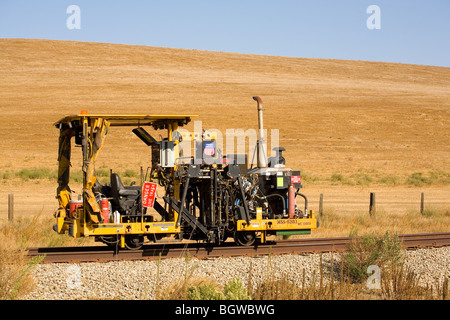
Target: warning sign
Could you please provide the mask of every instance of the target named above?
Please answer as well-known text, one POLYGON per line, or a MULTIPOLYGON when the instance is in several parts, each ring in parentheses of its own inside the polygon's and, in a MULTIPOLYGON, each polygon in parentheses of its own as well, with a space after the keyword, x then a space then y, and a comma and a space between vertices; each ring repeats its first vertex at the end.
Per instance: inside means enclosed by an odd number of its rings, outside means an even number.
POLYGON ((156 183, 146 182, 145 181, 143 186, 142 193, 142 203, 143 207, 152 208, 153 208, 156 195, 156 191, 157 185, 156 183))
POLYGON ((291 176, 291 183, 295 184, 296 183, 301 183, 301 177, 299 176, 291 176))

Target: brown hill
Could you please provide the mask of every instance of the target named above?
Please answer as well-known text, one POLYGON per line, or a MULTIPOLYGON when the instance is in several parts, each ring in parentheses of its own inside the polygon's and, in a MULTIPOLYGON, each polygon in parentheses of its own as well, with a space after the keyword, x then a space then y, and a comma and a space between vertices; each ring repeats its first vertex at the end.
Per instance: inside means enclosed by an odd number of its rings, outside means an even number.
MULTIPOLYGON (((373 62, 293 58, 113 44, 42 40, 0 39, 0 108, 1 116, 0 137, 2 153, 0 160, 0 170, 16 170, 29 167, 43 167, 56 168, 58 131, 51 124, 63 116, 87 110, 91 113, 198 114, 204 128, 243 128, 257 128, 256 103, 250 98, 257 94, 263 99, 265 110, 265 128, 280 129, 280 144, 286 148, 285 156, 289 167, 300 169, 312 175, 326 177, 334 173, 348 174, 360 169, 377 171, 382 174, 408 174, 419 171, 448 170, 450 164, 450 68, 373 62)), ((111 167, 127 161, 134 170, 148 163, 149 154, 136 137, 130 134, 124 136, 116 135, 109 138, 115 145, 109 146, 99 159, 111 167)))

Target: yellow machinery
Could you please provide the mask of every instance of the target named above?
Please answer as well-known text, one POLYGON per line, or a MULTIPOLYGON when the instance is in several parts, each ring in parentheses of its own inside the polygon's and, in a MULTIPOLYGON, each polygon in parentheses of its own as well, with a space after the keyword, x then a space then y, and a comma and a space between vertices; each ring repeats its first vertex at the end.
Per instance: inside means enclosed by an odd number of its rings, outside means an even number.
POLYGON ((312 210, 307 210, 307 198, 300 192, 300 173, 284 167, 283 148, 277 148, 277 158, 268 165, 262 145, 262 103, 260 97, 253 97, 258 103, 258 114, 260 135, 256 148, 258 159, 258 167, 249 169, 246 158, 239 155, 223 155, 217 145, 214 134, 199 132, 188 133, 182 128, 197 116, 191 115, 107 115, 82 113, 63 118, 54 124, 60 130, 58 159, 59 163, 57 198, 60 205, 55 214, 56 222, 54 228, 59 234, 67 233, 74 237, 94 236, 97 240, 107 244, 132 249, 140 248, 145 241, 156 241, 168 236, 174 236, 178 239, 187 239, 221 244, 230 236, 240 245, 252 245, 258 237, 263 243, 270 234, 307 234, 318 226, 312 210), (111 171, 110 183, 102 184, 96 178, 95 163, 108 131, 120 126, 129 127, 150 149, 152 163, 140 186, 124 186, 119 175, 111 171), (83 179, 82 199, 72 199, 69 183, 72 137, 77 146, 81 146, 83 179), (166 131, 167 137, 158 142, 146 131, 146 127, 166 131), (194 143, 194 156, 184 156, 181 149, 187 143, 194 143), (303 211, 297 208, 294 201, 297 194, 305 199, 305 207, 303 211), (164 196, 158 197, 157 188, 164 189, 164 196))

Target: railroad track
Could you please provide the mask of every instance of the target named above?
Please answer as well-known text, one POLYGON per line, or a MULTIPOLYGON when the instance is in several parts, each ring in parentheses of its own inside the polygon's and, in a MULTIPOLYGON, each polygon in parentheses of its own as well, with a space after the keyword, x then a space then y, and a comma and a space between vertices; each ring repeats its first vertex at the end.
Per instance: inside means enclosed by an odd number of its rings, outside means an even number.
MULTIPOLYGON (((139 250, 119 250, 105 246, 67 247, 28 248, 28 256, 46 255, 41 263, 103 262, 127 260, 151 260, 184 257, 188 254, 190 257, 203 258, 231 257, 236 256, 252 256, 274 254, 299 254, 329 252, 341 252, 346 250, 352 238, 348 237, 341 237, 337 238, 296 239, 288 240, 282 240, 246 247, 238 246, 233 243, 220 246, 210 246, 199 243, 163 243, 148 245, 139 250)), ((425 234, 416 234, 398 235, 404 249, 446 246, 450 246, 450 233, 429 233, 425 234)))

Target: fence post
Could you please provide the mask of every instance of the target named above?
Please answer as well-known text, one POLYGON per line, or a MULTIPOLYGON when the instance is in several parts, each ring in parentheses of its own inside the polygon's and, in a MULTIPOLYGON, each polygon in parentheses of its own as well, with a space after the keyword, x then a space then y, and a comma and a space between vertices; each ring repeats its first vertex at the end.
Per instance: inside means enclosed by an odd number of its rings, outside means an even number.
POLYGON ((371 216, 375 215, 376 211, 376 206, 375 193, 371 192, 370 195, 369 213, 370 215, 371 216))
POLYGON ((13 194, 9 194, 8 197, 8 220, 11 221, 13 220, 14 216, 14 196, 13 194))
POLYGON ((323 195, 321 192, 319 200, 319 217, 322 217, 323 215, 323 195))
POLYGON ((420 209, 420 213, 423 214, 424 212, 424 192, 422 192, 421 195, 420 209))

